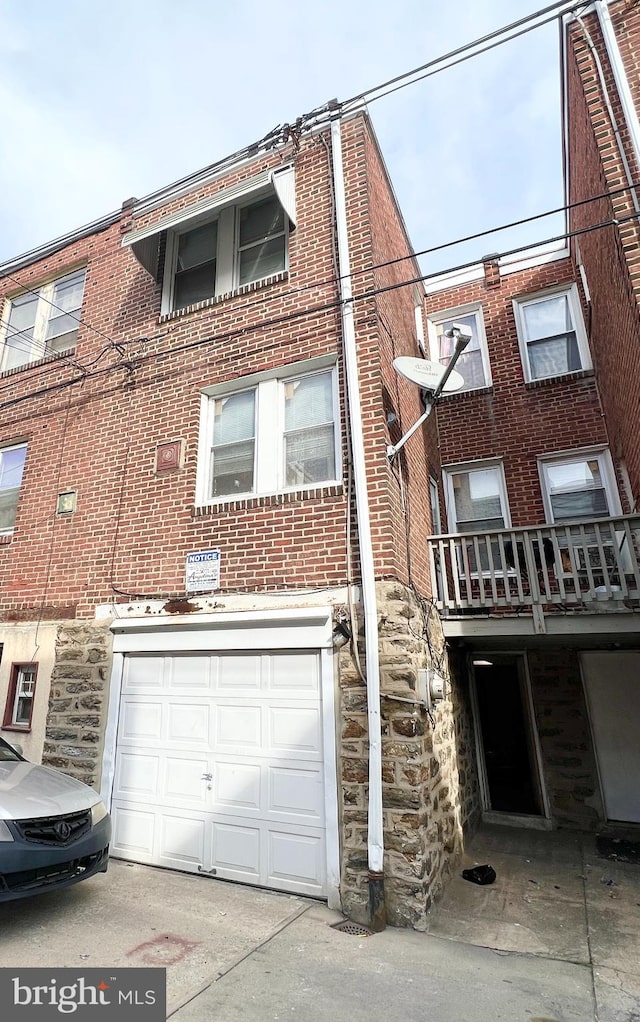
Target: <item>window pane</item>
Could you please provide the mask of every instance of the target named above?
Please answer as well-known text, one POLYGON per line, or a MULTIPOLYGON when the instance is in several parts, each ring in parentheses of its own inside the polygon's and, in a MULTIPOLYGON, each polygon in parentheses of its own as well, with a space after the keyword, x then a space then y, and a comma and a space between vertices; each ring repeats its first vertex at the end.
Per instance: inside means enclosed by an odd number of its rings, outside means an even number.
POLYGON ((546 465, 546 472, 550 500, 554 521, 588 518, 606 517, 610 515, 606 490, 601 474, 598 459, 586 459, 579 461, 546 465))
POLYGON ((51 301, 52 305, 48 307, 48 320, 45 333, 48 351, 61 351, 74 345, 77 338, 80 314, 82 303, 85 278, 85 270, 64 281, 55 284, 51 301))
POLYGON ((26 455, 26 444, 24 446, 0 450, 0 489, 20 487, 26 455))
POLYGON ((212 457, 211 497, 251 492, 254 487, 255 435, 255 390, 251 390, 215 400, 212 457))
POLYGON ((9 319, 9 326, 15 330, 21 331, 34 326, 35 321, 38 301, 38 296, 29 294, 18 297, 12 301, 9 319))
POLYGON ((284 231, 284 215, 283 210, 278 200, 273 197, 240 209, 240 235, 239 240, 240 248, 284 231))
POLYGON ((66 280, 56 283, 51 300, 56 312, 61 313, 68 312, 72 312, 80 309, 82 304, 85 276, 85 270, 80 273, 66 279, 66 280))
POLYGON ((536 340, 564 333, 573 329, 568 295, 564 294, 551 297, 547 299, 526 304, 521 306, 522 316, 525 326, 526 340, 536 340))
POLYGON ((274 239, 259 243, 240 252, 239 278, 240 285, 278 273, 285 269, 285 237, 283 235, 274 239))
POLYGON ((253 492, 254 460, 254 441, 244 443, 236 444, 214 449, 212 453, 212 480, 211 493, 212 497, 253 492))
POLYGON ((2 369, 11 369, 26 364, 34 358, 39 357, 38 347, 35 343, 32 331, 29 330, 6 337, 2 369))
POLYGON ((215 291, 216 263, 214 259, 213 261, 193 269, 176 274, 174 302, 175 309, 179 309, 214 296, 215 291))
POLYGON ((578 370, 582 368, 576 335, 573 333, 550 340, 537 341, 528 345, 528 349, 531 377, 535 379, 544 378, 578 370))
POLYGON ((334 425, 327 425, 289 434, 285 438, 286 486, 307 485, 335 478, 334 425))
POLYGON ((213 438, 214 446, 252 438, 255 436, 255 390, 250 390, 215 400, 214 425, 214 434, 213 438))
POLYGON ((482 357, 481 344, 478 329, 478 317, 474 314, 458 317, 454 320, 445 321, 437 325, 439 361, 446 367, 451 359, 455 348, 455 338, 445 337, 445 331, 451 328, 454 322, 468 327, 472 332, 471 340, 456 362, 455 371, 463 375, 464 385, 460 391, 481 387, 487 384, 482 357))
POLYGON ((504 528, 504 521, 501 500, 499 471, 494 468, 453 475, 453 487, 457 527, 458 531, 487 531, 504 528))
POLYGON ((332 375, 330 371, 320 374, 285 383, 285 430, 305 428, 304 427, 333 421, 333 408, 332 375))
POLYGON ((7 489, 0 490, 0 532, 5 532, 14 529, 19 492, 19 488, 7 489))
POLYGON ((217 220, 180 235, 178 242, 178 253, 176 267, 178 271, 190 269, 215 260, 217 252, 217 220))

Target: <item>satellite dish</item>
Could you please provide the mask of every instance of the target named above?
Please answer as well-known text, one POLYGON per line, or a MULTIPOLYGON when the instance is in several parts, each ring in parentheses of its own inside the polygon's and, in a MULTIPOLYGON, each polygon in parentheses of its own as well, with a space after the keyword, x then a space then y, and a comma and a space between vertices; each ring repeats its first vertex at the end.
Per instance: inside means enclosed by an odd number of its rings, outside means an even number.
MULTIPOLYGON (((412 382, 427 390, 435 391, 447 368, 437 362, 405 356, 401 356, 394 359, 393 364, 397 372, 412 382)), ((444 392, 454 392, 464 386, 464 377, 454 370, 450 374, 443 388, 444 392)))

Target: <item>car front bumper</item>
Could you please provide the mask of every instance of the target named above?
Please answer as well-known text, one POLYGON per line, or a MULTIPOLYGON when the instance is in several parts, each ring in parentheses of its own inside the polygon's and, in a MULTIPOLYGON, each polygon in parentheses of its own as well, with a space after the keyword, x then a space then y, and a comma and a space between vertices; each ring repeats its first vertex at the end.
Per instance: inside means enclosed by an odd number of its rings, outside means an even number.
POLYGON ((80 838, 64 846, 54 846, 34 843, 20 839, 9 842, 0 842, 0 902, 7 901, 65 887, 107 870, 111 824, 108 815, 80 838))

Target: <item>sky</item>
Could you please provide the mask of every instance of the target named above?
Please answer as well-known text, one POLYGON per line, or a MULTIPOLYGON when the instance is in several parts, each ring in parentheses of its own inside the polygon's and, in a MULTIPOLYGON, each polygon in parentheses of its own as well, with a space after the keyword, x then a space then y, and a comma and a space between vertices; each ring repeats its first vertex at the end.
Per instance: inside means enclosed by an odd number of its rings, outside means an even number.
MULTIPOLYGON (((141 197, 264 136, 268 131, 334 98, 343 101, 543 7, 543 0, 393 0, 324 0, 319 5, 290 0, 235 0, 234 4, 211 0, 66 0, 55 5, 40 0, 0 0, 0 104, 4 120, 0 146, 0 263, 117 209, 128 196, 141 197)), ((369 110, 414 247, 419 251, 562 205, 558 29, 555 22, 369 105, 369 110)), ((560 217, 446 250, 422 259, 424 272, 437 272, 493 252, 537 242, 562 230, 560 217)))

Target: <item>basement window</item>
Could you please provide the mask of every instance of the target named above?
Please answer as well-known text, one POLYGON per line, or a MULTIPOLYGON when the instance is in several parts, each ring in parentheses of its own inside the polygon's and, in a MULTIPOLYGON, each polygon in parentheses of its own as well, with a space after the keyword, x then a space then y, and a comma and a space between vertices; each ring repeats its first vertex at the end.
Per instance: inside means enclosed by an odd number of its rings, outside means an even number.
POLYGON ((32 718, 38 665, 32 662, 27 664, 12 664, 10 681, 3 723, 3 729, 30 731, 32 718))

